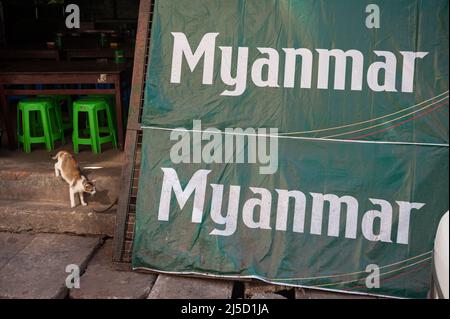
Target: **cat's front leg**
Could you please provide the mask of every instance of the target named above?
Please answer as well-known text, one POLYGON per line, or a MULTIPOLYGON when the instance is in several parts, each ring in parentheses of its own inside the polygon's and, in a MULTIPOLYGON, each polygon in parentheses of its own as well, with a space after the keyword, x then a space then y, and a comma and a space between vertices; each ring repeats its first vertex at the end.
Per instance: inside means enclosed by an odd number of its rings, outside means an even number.
POLYGON ((54 166, 55 172, 56 177, 59 177, 60 176, 60 172, 58 167, 58 163, 57 162, 54 166))
POLYGON ((87 206, 87 204, 84 200, 83 192, 79 192, 78 194, 79 194, 80 201, 83 206, 87 206))
POLYGON ((69 190, 70 192, 70 198, 71 208, 75 208, 76 207, 75 200, 75 193, 72 187, 71 186, 69 190))

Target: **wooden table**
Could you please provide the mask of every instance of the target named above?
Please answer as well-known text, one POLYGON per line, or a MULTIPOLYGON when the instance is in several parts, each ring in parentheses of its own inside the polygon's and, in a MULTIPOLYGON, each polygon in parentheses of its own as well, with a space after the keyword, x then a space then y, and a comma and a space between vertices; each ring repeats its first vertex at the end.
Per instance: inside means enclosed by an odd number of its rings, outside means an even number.
POLYGON ((16 149, 16 139, 15 126, 8 103, 7 96, 20 95, 73 95, 96 94, 115 94, 115 101, 117 118, 118 140, 119 148, 123 151, 124 141, 124 133, 122 109, 121 82, 125 80, 129 81, 131 67, 131 63, 115 64, 117 63, 100 63, 88 61, 76 62, 54 62, 50 61, 26 62, 0 63, 0 103, 5 119, 6 132, 8 137, 8 145, 10 149, 16 149), (78 84, 114 84, 114 89, 106 89, 94 88, 90 89, 70 88, 56 88, 39 90, 33 89, 24 89, 16 86, 21 85, 37 85, 39 84, 49 85, 78 84))

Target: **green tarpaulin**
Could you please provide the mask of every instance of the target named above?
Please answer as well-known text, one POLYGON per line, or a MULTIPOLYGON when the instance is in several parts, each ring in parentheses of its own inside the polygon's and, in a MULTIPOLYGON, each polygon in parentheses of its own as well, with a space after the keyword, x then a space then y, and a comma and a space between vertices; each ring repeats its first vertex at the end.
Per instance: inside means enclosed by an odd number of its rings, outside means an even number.
POLYGON ((429 289, 433 241, 440 218, 448 209, 448 1, 278 0, 240 1, 179 0, 155 2, 148 73, 142 124, 144 132, 133 257, 133 267, 173 273, 186 273, 225 277, 252 277, 279 284, 402 297, 426 297, 429 289))

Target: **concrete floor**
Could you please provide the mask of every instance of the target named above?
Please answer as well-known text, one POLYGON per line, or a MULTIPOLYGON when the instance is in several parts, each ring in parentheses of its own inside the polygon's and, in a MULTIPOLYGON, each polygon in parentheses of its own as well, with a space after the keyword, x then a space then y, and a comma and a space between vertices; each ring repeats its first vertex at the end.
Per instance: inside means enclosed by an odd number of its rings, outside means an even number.
MULTIPOLYGON (((156 279, 156 275, 135 273, 128 271, 117 271, 111 262, 112 254, 112 240, 105 240, 101 237, 91 236, 75 236, 59 234, 19 234, 4 232, 0 232, 0 298, 19 299, 62 299, 66 298, 77 299, 142 299, 147 297, 156 279), (67 285, 67 278, 77 273, 69 265, 78 267, 80 278, 80 283, 79 287, 67 285)), ((73 276, 68 283, 74 283, 73 276)))

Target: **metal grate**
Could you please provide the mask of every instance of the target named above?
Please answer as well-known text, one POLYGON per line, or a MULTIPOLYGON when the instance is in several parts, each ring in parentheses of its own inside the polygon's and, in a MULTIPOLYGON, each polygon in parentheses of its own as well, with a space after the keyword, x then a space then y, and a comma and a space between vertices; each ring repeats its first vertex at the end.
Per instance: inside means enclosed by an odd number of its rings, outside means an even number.
MULTIPOLYGON (((144 87, 145 89, 146 82, 146 78, 148 65, 150 48, 151 32, 152 23, 153 19, 154 5, 154 1, 151 1, 150 10, 150 15, 148 29, 148 39, 145 56, 144 65, 145 74, 144 81, 144 87)), ((139 123, 141 123, 142 116, 144 103, 145 96, 144 92, 146 90, 142 90, 140 107, 139 110, 139 123)))
POLYGON ((136 205, 139 182, 140 170, 141 147, 142 143, 142 130, 138 134, 137 145, 135 155, 135 160, 133 164, 133 169, 132 178, 131 189, 127 213, 126 228, 125 237, 122 254, 122 262, 129 263, 131 262, 132 245, 134 237, 134 231, 136 216, 136 205))
POLYGON ((137 41, 146 42, 144 54, 140 52, 136 52, 135 57, 135 63, 133 73, 133 88, 139 88, 139 90, 132 90, 129 121, 127 131, 127 139, 125 149, 125 162, 122 174, 122 188, 117 215, 116 231, 114 241, 114 252, 113 261, 119 264, 129 264, 131 261, 132 248, 134 236, 136 213, 136 206, 139 182, 142 139, 142 131, 140 127, 145 96, 146 78, 148 63, 152 22, 154 6, 154 1, 150 0, 141 0, 140 7, 140 15, 138 23, 138 28, 137 41), (146 26, 142 25, 145 22, 146 26))

